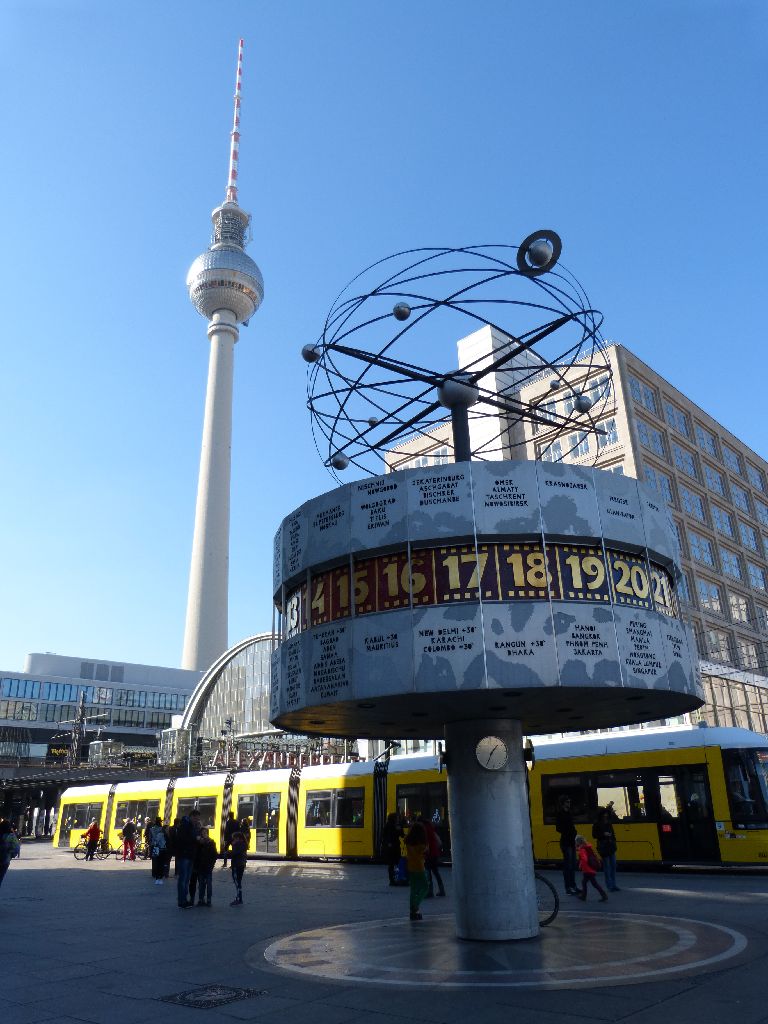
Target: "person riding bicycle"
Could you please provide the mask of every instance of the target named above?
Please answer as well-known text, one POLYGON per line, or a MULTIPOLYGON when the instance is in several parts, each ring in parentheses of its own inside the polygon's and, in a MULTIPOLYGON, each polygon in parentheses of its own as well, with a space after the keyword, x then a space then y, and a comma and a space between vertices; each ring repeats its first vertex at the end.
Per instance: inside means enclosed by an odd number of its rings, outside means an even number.
POLYGON ((95 817, 90 822, 88 829, 83 834, 83 838, 86 842, 87 846, 85 860, 89 860, 93 861, 94 857, 102 831, 95 817))

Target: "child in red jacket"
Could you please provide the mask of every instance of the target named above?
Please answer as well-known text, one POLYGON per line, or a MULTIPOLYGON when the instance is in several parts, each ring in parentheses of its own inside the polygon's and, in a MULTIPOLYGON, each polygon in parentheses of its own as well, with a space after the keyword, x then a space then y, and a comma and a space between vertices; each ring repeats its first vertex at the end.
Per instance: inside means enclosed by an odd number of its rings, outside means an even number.
POLYGON ((582 874, 582 884, 581 891, 578 895, 581 900, 586 901, 588 884, 594 886, 600 895, 600 901, 607 901, 607 895, 596 879, 597 872, 600 868, 600 862, 592 847, 582 835, 576 835, 575 844, 579 868, 582 874))

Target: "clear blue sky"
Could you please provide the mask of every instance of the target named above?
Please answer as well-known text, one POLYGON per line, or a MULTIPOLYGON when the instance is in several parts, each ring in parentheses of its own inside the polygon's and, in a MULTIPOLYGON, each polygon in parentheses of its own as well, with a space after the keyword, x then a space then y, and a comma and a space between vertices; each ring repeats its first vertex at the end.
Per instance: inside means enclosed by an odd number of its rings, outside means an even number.
POLYGON ((189 303, 184 283, 188 265, 209 244, 210 210, 224 198, 237 38, 246 37, 239 201, 254 215, 251 254, 265 274, 266 300, 236 349, 230 604, 230 642, 271 625, 271 535, 283 514, 333 484, 315 454, 307 420, 301 345, 316 338, 331 300, 351 276, 378 257, 416 245, 518 242, 535 227, 553 227, 564 238, 563 260, 606 316, 604 336, 625 343, 765 458, 767 160, 765 114, 768 8, 762 0, 646 0, 642 3, 488 0, 221 2, 136 0, 129 5, 80 0, 3 0, 0 26, 0 194, 3 200, 0 563, 0 670, 19 669, 30 650, 178 666, 181 651, 208 352, 204 322, 189 303))

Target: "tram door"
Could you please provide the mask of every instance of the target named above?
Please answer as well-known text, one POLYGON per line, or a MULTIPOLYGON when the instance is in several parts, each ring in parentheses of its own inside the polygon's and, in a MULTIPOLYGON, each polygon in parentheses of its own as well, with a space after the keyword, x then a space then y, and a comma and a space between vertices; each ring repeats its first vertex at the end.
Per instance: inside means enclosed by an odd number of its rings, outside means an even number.
POLYGON ((280 810, 280 792, 276 793, 262 793, 256 795, 253 822, 256 839, 256 852, 274 854, 278 853, 278 829, 280 810))
POLYGON ((715 861, 720 859, 719 849, 705 765, 699 766, 678 766, 658 771, 659 831, 662 858, 666 861, 715 861))

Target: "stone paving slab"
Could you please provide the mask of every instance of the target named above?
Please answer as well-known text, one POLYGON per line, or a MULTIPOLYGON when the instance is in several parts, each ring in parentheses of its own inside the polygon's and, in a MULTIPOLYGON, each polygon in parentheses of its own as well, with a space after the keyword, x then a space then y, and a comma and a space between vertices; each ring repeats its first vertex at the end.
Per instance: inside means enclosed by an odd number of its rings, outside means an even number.
MULTIPOLYGON (((425 930, 407 923, 407 890, 387 887, 385 868, 373 865, 248 865, 244 907, 231 909, 232 888, 227 872, 216 871, 212 909, 177 910, 175 885, 153 886, 147 863, 76 863, 69 853, 39 844, 25 845, 23 859, 12 864, 0 891, 0 987, 2 1024, 182 1024, 231 1024, 243 1020, 276 1024, 411 1024, 508 1023, 517 1019, 527 1024, 593 1021, 689 1024, 768 1024, 768 877, 749 875, 622 874, 622 892, 605 905, 576 903, 576 917, 611 938, 610 916, 687 918, 743 933, 747 948, 736 958, 675 980, 653 975, 634 985, 565 990, 466 988, 365 984, 290 975, 252 954, 299 932, 380 921, 398 928, 406 961, 422 958, 426 932, 437 927, 451 943, 450 920, 437 921, 450 907, 450 871, 446 871, 449 899, 424 903, 425 930), (265 992, 206 1009, 165 1003, 161 1000, 207 984, 265 992)), ((561 927, 575 907, 563 895, 561 927)), ((568 957, 572 935, 557 956, 568 957)), ((561 888, 557 873, 548 875, 561 888)))

